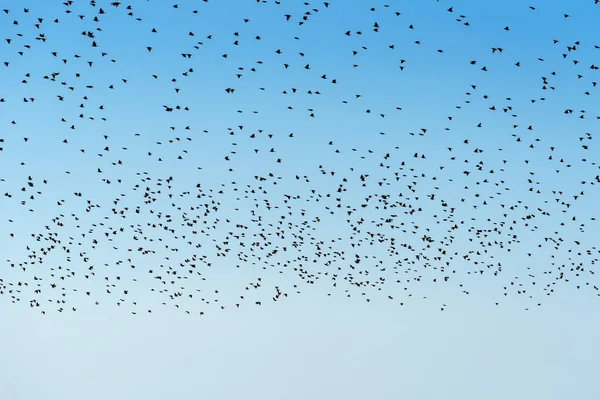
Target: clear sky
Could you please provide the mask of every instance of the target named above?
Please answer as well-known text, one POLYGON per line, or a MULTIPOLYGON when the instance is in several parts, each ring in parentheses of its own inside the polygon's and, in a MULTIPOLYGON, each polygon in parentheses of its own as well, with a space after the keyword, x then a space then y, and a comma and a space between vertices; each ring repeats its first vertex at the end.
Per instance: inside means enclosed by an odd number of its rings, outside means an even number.
POLYGON ((596 32, 600 6, 592 0, 567 2, 403 1, 183 1, 0 1, 0 133, 0 306, 1 328, 0 399, 210 398, 287 399, 323 398, 434 399, 600 399, 594 380, 599 325, 593 318, 599 307, 598 241, 599 155, 597 141, 600 46, 596 32))

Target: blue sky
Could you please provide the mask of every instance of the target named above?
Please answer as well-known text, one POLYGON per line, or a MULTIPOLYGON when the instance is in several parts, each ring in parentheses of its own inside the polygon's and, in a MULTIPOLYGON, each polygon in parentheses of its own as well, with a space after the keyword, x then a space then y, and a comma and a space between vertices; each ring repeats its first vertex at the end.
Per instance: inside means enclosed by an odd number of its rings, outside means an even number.
POLYGON ((133 398, 365 398, 599 398, 592 377, 597 325, 591 318, 598 306, 598 152, 596 148, 599 42, 593 42, 599 7, 592 0, 571 3, 439 1, 366 2, 242 1, 165 2, 133 0, 129 3, 31 1, 0 1, 0 107, 0 225, 2 262, 0 312, 10 329, 0 332, 4 348, 0 377, 10 399, 133 398))

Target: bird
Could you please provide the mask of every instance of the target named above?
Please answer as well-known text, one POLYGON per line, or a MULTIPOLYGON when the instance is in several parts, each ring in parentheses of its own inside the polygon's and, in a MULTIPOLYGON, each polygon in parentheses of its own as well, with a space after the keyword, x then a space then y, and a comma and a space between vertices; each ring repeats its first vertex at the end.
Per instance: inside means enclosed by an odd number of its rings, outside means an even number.
MULTIPOLYGON (((435 297, 434 309, 441 312, 466 299, 500 307, 510 295, 525 311, 550 296, 580 292, 597 299, 599 250, 593 239, 600 234, 594 204, 600 182, 593 131, 600 118, 593 110, 599 67, 588 60, 600 47, 588 37, 593 28, 573 11, 558 5, 552 26, 541 26, 533 38, 520 26, 539 23, 538 7, 506 4, 506 13, 486 17, 470 5, 414 4, 421 14, 369 3, 355 5, 357 14, 349 21, 333 2, 305 3, 284 10, 279 2, 265 2, 240 14, 193 10, 185 4, 156 4, 155 15, 143 12, 143 4, 66 2, 43 8, 32 2, 23 8, 3 9, 2 63, 4 88, 0 100, 0 178, 7 271, 0 279, 0 293, 11 303, 26 302, 46 316, 54 312, 90 312, 88 306, 111 307, 115 313, 159 315, 159 308, 191 318, 211 313, 247 312, 245 305, 285 307, 288 297, 341 297, 350 304, 359 300, 371 309, 385 303, 403 307, 435 297), (423 30, 434 7, 441 7, 436 33, 423 30), (123 31, 114 29, 114 18, 121 18, 123 31), (171 28, 159 16, 177 22, 171 28), (220 22, 206 26, 200 18, 220 22)), ((591 15, 593 3, 580 6, 591 15)))

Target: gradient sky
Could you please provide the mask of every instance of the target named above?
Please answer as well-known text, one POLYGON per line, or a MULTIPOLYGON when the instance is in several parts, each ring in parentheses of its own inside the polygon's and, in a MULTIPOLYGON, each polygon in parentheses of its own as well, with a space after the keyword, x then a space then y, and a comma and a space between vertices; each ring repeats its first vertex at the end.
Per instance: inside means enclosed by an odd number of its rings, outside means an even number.
POLYGON ((600 399, 594 373, 598 357, 598 242, 599 154, 594 141, 599 122, 597 92, 600 41, 594 42, 600 7, 593 0, 572 2, 403 1, 384 3, 365 1, 183 1, 133 0, 116 6, 110 1, 0 1, 0 70, 0 254, 3 259, 0 272, 0 399, 160 399, 164 398, 267 399, 343 398, 348 399, 600 399))

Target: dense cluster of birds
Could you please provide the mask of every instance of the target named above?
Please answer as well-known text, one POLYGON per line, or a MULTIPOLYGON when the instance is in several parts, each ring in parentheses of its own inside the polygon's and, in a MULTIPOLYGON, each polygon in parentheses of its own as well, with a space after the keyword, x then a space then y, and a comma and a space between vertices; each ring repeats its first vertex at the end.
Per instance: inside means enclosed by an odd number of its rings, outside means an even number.
POLYGON ((542 305, 546 297, 562 292, 599 296, 597 200, 600 175, 593 133, 600 116, 595 116, 600 45, 569 35, 586 24, 583 16, 600 12, 595 0, 573 12, 556 12, 545 3, 505 5, 516 19, 507 25, 500 10, 490 9, 494 16, 476 18, 446 1, 419 1, 401 10, 399 5, 291 0, 225 1, 180 1, 179 5, 156 1, 67 0, 30 5, 12 2, 0 14, 0 143, 1 241, 0 298, 45 312, 75 311, 89 305, 116 305, 134 314, 165 306, 199 316, 208 310, 258 306, 309 291, 312 296, 341 296, 402 305, 433 295, 442 311, 458 295, 476 294, 493 305, 516 299, 526 308, 542 305), (536 37, 532 31, 552 23, 556 37, 536 37))

